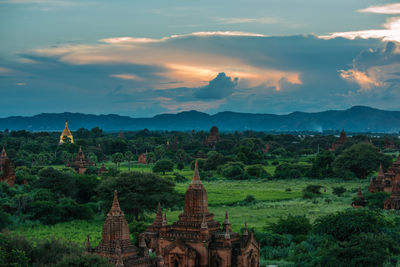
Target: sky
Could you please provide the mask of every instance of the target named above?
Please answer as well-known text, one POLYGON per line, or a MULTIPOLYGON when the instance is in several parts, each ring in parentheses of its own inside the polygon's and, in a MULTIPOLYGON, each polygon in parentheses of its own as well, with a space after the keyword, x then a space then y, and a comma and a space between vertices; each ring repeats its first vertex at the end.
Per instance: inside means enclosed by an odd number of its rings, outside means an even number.
POLYGON ((349 0, 326 1, 316 0, 147 0, 0 0, 0 117, 59 112, 78 112, 94 114, 117 114, 135 117, 149 117, 157 114, 196 110, 213 114, 224 111, 285 114, 296 111, 313 112, 334 109, 346 109, 358 104, 388 110, 400 110, 400 3, 395 1, 349 0))

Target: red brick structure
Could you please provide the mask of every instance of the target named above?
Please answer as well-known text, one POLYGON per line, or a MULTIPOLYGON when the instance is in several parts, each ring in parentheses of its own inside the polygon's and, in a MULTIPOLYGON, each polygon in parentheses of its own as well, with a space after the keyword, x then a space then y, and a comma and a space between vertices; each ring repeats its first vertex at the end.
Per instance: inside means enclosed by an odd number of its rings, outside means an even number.
POLYGON ((104 164, 104 161, 98 171, 98 175, 100 175, 104 173, 107 173, 108 171, 104 164))
POLYGON ((380 165, 377 177, 374 179, 371 178, 370 180, 370 184, 368 190, 368 191, 372 193, 377 192, 383 192, 384 190, 384 180, 385 176, 383 171, 382 164, 380 164, 380 165))
POLYGON ((370 181, 369 192, 373 193, 374 192, 392 192, 393 188, 393 185, 400 182, 400 154, 394 163, 392 165, 384 174, 382 167, 381 165, 379 171, 378 176, 370 181))
POLYGON ((384 203, 384 209, 388 210, 393 209, 399 210, 400 208, 400 189, 399 182, 396 181, 393 183, 392 190, 390 197, 385 200, 384 203))
POLYGON ((366 206, 366 202, 362 193, 361 188, 360 186, 358 189, 356 200, 352 202, 352 207, 355 208, 359 208, 364 207, 366 206))
POLYGON ((149 251, 145 243, 140 242, 140 248, 138 248, 131 243, 130 238, 129 227, 124 214, 120 208, 117 196, 117 191, 114 191, 114 199, 110 210, 104 223, 102 231, 102 240, 96 248, 91 248, 89 235, 86 242, 86 253, 91 254, 96 254, 106 258, 117 267, 151 267, 162 266, 158 258, 151 259, 149 256, 149 251))
POLYGON ((347 139, 346 134, 343 128, 342 130, 338 140, 333 144, 332 145, 330 149, 328 150, 333 151, 334 151, 344 144, 345 143, 347 139))
POLYGON ((75 160, 67 163, 67 167, 69 167, 74 168, 77 173, 81 174, 85 173, 88 167, 94 165, 94 163, 86 159, 81 147, 80 147, 75 160))
POLYGON ((138 163, 143 164, 147 164, 147 152, 145 153, 143 153, 139 155, 138 159, 138 163))
POLYGON ((206 141, 206 144, 211 147, 215 147, 218 142, 220 141, 219 130, 216 126, 213 126, 210 130, 209 135, 206 141))
POLYGON ((9 159, 4 147, 3 148, 0 157, 0 182, 5 182, 10 186, 14 186, 15 182, 16 176, 14 165, 12 160, 10 159, 9 159))
POLYGON ((243 234, 232 232, 227 212, 221 229, 221 224, 214 220, 214 214, 210 213, 208 209, 208 200, 207 193, 200 180, 197 163, 196 161, 194 175, 192 181, 187 190, 185 197, 184 211, 179 216, 178 221, 170 225, 166 222, 166 215, 162 216, 160 206, 155 219, 152 225, 147 228, 145 232, 140 235, 141 239, 145 241, 148 247, 155 251, 157 255, 163 258, 166 267, 248 267, 259 267, 259 245, 252 233, 248 233, 247 226, 243 234))

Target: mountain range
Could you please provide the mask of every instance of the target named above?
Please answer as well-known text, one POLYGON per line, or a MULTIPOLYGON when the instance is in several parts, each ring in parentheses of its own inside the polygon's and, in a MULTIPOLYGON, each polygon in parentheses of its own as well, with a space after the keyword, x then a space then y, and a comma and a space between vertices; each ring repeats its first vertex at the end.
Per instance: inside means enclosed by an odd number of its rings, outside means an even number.
POLYGON ((222 131, 242 131, 246 130, 286 132, 295 131, 315 131, 320 132, 328 130, 339 130, 343 128, 347 131, 354 132, 365 132, 396 133, 400 131, 400 111, 386 111, 364 106, 355 106, 345 110, 333 110, 309 113, 303 112, 295 112, 285 115, 241 113, 225 111, 212 115, 196 111, 187 111, 175 114, 163 114, 148 118, 135 118, 113 114, 105 115, 96 115, 77 113, 44 113, 32 116, 13 116, 0 119, 0 132, 6 129, 13 130, 44 131, 62 131, 64 127, 64 122, 67 118, 71 130, 82 128, 90 129, 97 126, 105 131, 136 130, 141 130, 146 128, 150 130, 176 130, 180 131, 195 130, 208 130, 215 125, 222 131))

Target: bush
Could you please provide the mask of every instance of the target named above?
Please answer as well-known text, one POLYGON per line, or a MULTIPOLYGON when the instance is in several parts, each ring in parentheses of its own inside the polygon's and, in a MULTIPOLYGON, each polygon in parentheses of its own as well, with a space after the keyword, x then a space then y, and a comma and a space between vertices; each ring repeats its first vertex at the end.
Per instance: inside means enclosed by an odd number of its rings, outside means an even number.
POLYGON ((245 199, 244 198, 243 202, 248 203, 252 203, 256 201, 256 198, 252 195, 247 195, 245 199))
POLYGON ((182 175, 178 173, 174 173, 174 181, 177 183, 183 183, 188 181, 188 179, 182 175))
POLYGON ((261 164, 257 164, 255 165, 251 165, 246 167, 245 170, 246 174, 253 177, 260 178, 266 178, 270 177, 270 176, 261 164))
POLYGON ((337 187, 333 187, 333 189, 332 193, 340 197, 341 196, 346 192, 346 188, 342 187, 344 186, 341 186, 337 187))
POLYGON ((307 187, 303 189, 303 198, 314 198, 320 195, 321 195, 321 193, 320 191, 322 187, 321 185, 308 185, 307 187))
POLYGON ((280 218, 278 222, 276 223, 272 223, 269 228, 273 233, 278 234, 289 234, 295 236, 302 235, 306 235, 311 231, 312 227, 312 226, 309 220, 304 216, 293 216, 289 214, 287 218, 280 218))
POLYGON ((165 173, 169 171, 173 171, 173 169, 174 165, 172 161, 167 159, 161 159, 163 160, 158 160, 153 167, 153 172, 158 173, 162 172, 165 176, 165 173))

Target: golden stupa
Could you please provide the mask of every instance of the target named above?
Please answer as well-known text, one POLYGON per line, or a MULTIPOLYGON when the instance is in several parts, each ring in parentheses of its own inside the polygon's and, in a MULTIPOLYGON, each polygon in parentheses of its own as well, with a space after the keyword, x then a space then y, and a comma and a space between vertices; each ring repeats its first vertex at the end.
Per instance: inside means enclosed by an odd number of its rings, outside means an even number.
POLYGON ((65 127, 60 137, 59 145, 60 144, 64 143, 64 137, 68 137, 69 138, 71 143, 74 143, 72 134, 71 133, 68 127, 68 122, 66 119, 65 123, 65 127))

